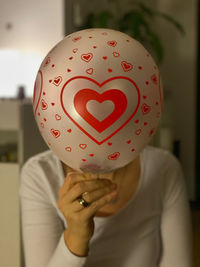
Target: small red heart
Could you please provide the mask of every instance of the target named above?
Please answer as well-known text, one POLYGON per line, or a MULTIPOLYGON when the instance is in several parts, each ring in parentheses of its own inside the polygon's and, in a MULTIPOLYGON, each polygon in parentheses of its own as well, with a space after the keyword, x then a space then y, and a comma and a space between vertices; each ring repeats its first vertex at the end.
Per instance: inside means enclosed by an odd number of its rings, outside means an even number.
POLYGON ((136 150, 134 148, 130 151, 134 152, 136 150))
POLYGON ((71 133, 73 131, 70 129, 68 129, 67 132, 71 133))
POLYGON ((48 107, 47 103, 42 99, 41 101, 42 109, 42 110, 46 110, 48 107))
POLYGON ((140 135, 141 131, 141 129, 137 129, 135 132, 136 135, 140 135))
POLYGON ((47 119, 46 118, 43 119, 46 123, 47 119))
POLYGON ((109 67, 108 72, 112 72, 112 68, 111 70, 109 67))
POLYGON ((53 106, 56 104, 53 102, 50 104, 53 106))
POLYGON ((145 82, 147 86, 149 83, 148 81, 145 82))
POLYGON ((73 49, 73 53, 76 53, 78 50, 78 48, 74 48, 76 49, 73 49))
POLYGON ((53 80, 49 80, 50 84, 52 81, 53 80))
POLYGON ((61 120, 61 116, 57 114, 55 116, 56 120, 61 120))
POLYGON ((65 150, 69 152, 73 151, 72 150, 71 147, 65 147, 65 150))
POLYGON ((56 130, 52 128, 51 131, 52 135, 56 138, 58 138, 60 135, 60 131, 58 130, 56 130))
POLYGON ((103 59, 106 60, 107 58, 107 56, 103 56, 103 59))
POLYGON ((155 74, 154 73, 151 77, 152 82, 155 84, 157 84, 157 78, 155 74))
POLYGON ((108 142, 108 145, 111 146, 113 144, 110 142, 108 142))
POLYGON ((119 152, 115 152, 115 153, 109 155, 108 158, 110 160, 115 160, 119 158, 120 154, 119 152))
POLYGON ((125 61, 122 61, 121 64, 124 71, 127 72, 131 70, 132 70, 133 66, 132 64, 125 61))
POLYGON ((72 60, 73 58, 74 57, 70 57, 69 60, 72 60))
POLYGON ((90 68, 86 70, 86 73, 92 75, 93 73, 93 68, 90 68))
POLYGON ((113 52, 113 56, 115 57, 119 57, 121 55, 117 52, 113 52))
POLYGON ((135 123, 138 123, 139 121, 140 120, 135 120, 135 123))
POLYGON ((106 43, 110 46, 111 46, 115 47, 117 44, 117 42, 115 41, 109 41, 106 43))
POLYGON ((148 125, 147 124, 147 122, 144 122, 144 126, 148 125))
POLYGON ((98 48, 96 47, 98 46, 93 46, 94 49, 98 48))
POLYGON ((143 99, 146 99, 148 97, 144 95, 143 94, 143 99))
POLYGON ((71 72, 71 69, 67 69, 67 72, 71 72))
POLYGON ((131 142, 131 140, 129 140, 128 139, 127 144, 130 144, 131 142))
POLYGON ((53 82, 54 85, 59 86, 62 81, 62 78, 63 77, 59 76, 55 78, 53 82))
POLYGON ((145 103, 143 103, 141 107, 143 115, 144 114, 145 115, 150 112, 151 108, 150 106, 145 103))
POLYGON ((149 135, 150 136, 152 136, 155 131, 155 128, 154 128, 150 130, 149 135))
POLYGON ((83 54, 81 55, 81 59, 88 63, 93 57, 93 54, 91 53, 86 53, 88 54, 83 54))
POLYGON ((41 127, 44 128, 44 123, 40 123, 41 127))
POLYGON ((79 37, 76 37, 71 40, 74 42, 76 42, 81 39, 80 35, 79 37))
POLYGON ((44 66, 47 66, 50 62, 50 60, 51 62, 50 57, 48 57, 44 64, 44 66))
POLYGON ((88 146, 85 144, 79 144, 79 147, 82 149, 84 149, 88 146))
POLYGON ((87 159, 83 159, 81 160, 85 162, 86 160, 87 159))
POLYGON ((93 154, 88 154, 92 157, 95 155, 93 154))

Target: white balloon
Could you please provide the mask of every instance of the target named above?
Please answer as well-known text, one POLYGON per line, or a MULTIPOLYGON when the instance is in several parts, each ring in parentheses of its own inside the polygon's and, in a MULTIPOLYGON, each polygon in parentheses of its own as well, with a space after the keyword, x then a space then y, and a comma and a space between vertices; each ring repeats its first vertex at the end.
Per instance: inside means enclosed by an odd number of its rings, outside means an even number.
POLYGON ((33 107, 36 120, 41 133, 47 144, 64 163, 74 169, 82 172, 106 173, 122 167, 134 160, 151 139, 159 123, 163 107, 163 92, 159 70, 148 51, 136 40, 126 34, 115 30, 98 28, 79 31, 67 36, 48 53, 41 65, 36 78, 33 99, 33 107))

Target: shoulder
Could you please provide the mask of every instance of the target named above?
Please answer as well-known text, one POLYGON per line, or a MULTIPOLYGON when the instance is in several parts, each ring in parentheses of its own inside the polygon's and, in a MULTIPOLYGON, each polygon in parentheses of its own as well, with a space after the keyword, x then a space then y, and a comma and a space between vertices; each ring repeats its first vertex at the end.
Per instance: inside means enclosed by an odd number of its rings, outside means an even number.
POLYGON ((142 151, 145 163, 149 168, 153 168, 154 170, 163 172, 164 173, 181 169, 181 164, 179 160, 169 151, 161 148, 150 146, 148 146, 142 151))
POLYGON ((48 191, 46 190, 51 191, 55 189, 59 188, 63 181, 63 175, 61 167, 61 163, 58 158, 54 153, 53 151, 49 150, 44 152, 43 152, 36 155, 28 159, 21 169, 20 181, 20 185, 21 189, 23 188, 35 190, 48 191))
POLYGON ((170 206, 181 194, 187 195, 186 185, 185 183, 185 179, 182 166, 178 158, 177 158, 170 152, 166 150, 149 146, 145 149, 144 153, 146 157, 146 164, 149 164, 148 169, 152 175, 151 176, 152 180, 154 180, 154 184, 155 188, 159 188, 159 191, 164 202, 166 206, 170 206))

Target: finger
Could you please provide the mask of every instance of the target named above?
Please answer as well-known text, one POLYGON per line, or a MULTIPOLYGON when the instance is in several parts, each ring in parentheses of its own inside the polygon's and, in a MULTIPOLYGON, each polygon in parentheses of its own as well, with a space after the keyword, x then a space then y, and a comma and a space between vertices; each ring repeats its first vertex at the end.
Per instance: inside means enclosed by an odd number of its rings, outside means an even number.
POLYGON ((60 187, 58 192, 59 198, 63 198, 65 196, 66 192, 70 190, 70 189, 75 183, 76 182, 83 180, 83 177, 80 176, 78 172, 69 172, 66 177, 62 186, 60 187))
POLYGON ((101 198, 97 200, 92 203, 87 207, 81 210, 80 213, 80 217, 82 217, 84 221, 85 220, 86 220, 96 215, 94 214, 101 208, 107 204, 117 196, 118 192, 116 190, 112 192, 101 198))
POLYGON ((101 188, 110 187, 110 186, 112 183, 107 179, 99 179, 97 180, 93 180, 81 181, 75 184, 71 189, 66 196, 68 202, 72 202, 84 193, 94 191, 101 188))
POLYGON ((82 197, 86 202, 91 203, 97 200, 110 193, 117 188, 116 184, 111 184, 111 185, 100 188, 100 189, 89 192, 86 192, 82 194, 82 197))

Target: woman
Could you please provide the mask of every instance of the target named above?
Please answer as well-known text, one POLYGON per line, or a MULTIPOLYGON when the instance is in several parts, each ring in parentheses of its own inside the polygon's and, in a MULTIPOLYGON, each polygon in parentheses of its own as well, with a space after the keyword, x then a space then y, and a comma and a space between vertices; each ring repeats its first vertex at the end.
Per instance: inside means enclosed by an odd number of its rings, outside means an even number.
POLYGON ((94 267, 176 267, 192 267, 191 230, 190 215, 182 169, 178 160, 170 153, 162 149, 146 146, 135 160, 124 167, 112 172, 94 176, 90 173, 79 173, 62 163, 51 150, 37 155, 28 160, 22 170, 20 192, 22 215, 22 227, 26 267, 94 267))

